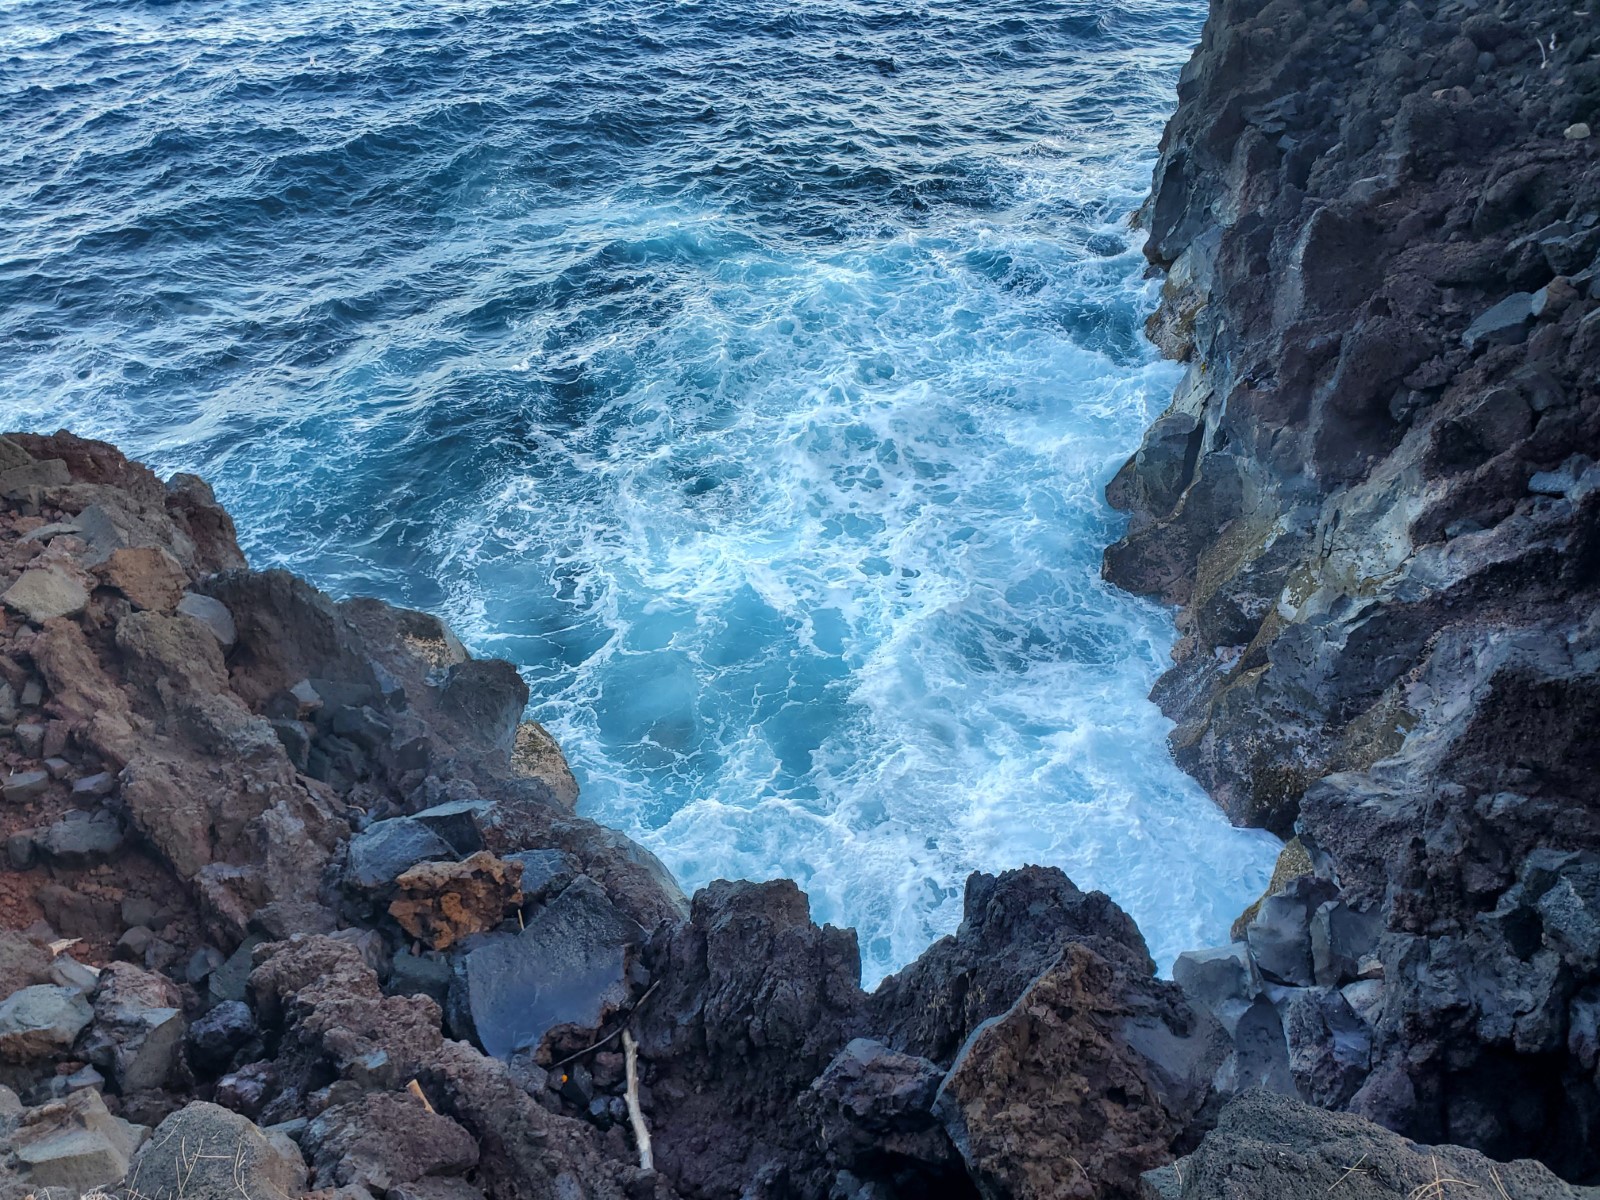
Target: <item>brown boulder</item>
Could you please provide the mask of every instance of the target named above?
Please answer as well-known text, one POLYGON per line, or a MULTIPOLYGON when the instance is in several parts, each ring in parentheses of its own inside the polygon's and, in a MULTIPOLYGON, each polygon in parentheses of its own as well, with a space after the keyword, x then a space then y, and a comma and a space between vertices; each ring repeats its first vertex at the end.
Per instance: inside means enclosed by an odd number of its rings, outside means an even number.
POLYGON ((177 605, 189 583, 188 577, 180 563, 165 548, 147 547, 125 547, 114 551, 97 570, 104 583, 120 592, 138 609, 167 612, 177 605))
POLYGON ((1176 997, 1174 985, 1134 979, 1087 946, 1068 943, 1055 965, 1036 980, 1008 1011, 978 1027, 962 1048, 934 1103, 984 1200, 1136 1200, 1141 1173, 1162 1164, 1204 1098, 1207 1083, 1226 1053, 1225 1037, 1176 997), (1167 1072, 1187 1059, 1187 1080, 1174 1080, 1167 1072), (1138 1046, 1157 1047, 1163 1064, 1152 1061, 1138 1046))
POLYGON ((472 934, 487 931, 499 924, 507 910, 521 903, 521 863, 504 861, 483 850, 460 862, 422 862, 410 868, 397 877, 399 895, 390 903, 389 912, 407 932, 439 951, 472 934))
POLYGON ((460 1124, 425 1107, 422 1101, 407 1092, 370 1094, 353 1103, 332 1106, 310 1122, 302 1139, 319 1187, 363 1185, 376 1194, 426 1177, 460 1175, 476 1166, 479 1158, 477 1142, 460 1124))

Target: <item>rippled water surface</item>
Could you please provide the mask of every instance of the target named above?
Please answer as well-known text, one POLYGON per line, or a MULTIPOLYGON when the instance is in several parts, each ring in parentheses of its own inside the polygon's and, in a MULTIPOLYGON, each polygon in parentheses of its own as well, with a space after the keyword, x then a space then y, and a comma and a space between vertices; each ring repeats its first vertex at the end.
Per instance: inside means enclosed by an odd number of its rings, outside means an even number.
POLYGON ((1145 698, 1174 636, 1166 613, 1100 583, 1099 552, 1120 528, 1101 491, 1175 381, 1139 335, 1151 295, 1127 215, 1139 202, 1176 78, 1204 14, 1199 0, 760 3, 756 0, 374 3, 255 0, 202 4, 21 0, 0 12, 0 416, 7 424, 109 437, 160 469, 203 472, 235 514, 254 563, 289 565, 337 594, 365 592, 446 614, 476 650, 514 659, 581 779, 584 811, 645 841, 692 887, 719 876, 798 878, 821 918, 859 928, 869 982, 957 923, 968 871, 1051 862, 1130 908, 1160 957, 1216 939, 1267 879, 1274 842, 1230 827, 1166 755, 1166 723, 1145 698))

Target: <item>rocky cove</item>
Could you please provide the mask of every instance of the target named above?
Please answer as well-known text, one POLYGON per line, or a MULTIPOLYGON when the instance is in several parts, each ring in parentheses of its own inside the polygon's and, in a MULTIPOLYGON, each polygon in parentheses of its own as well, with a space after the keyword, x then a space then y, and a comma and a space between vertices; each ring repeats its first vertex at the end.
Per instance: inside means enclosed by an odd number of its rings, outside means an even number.
POLYGON ((1109 899, 1043 867, 969 879, 962 928, 868 995, 853 932, 816 924, 794 884, 717 883, 688 898, 647 850, 575 814, 576 786, 556 744, 523 716, 528 691, 508 663, 470 657, 440 620, 368 599, 333 601, 291 574, 250 570, 205 481, 159 478, 102 442, 18 433, 0 439, 0 783, 0 1187, 5 1193, 479 1200, 519 1197, 1000 1197, 1579 1196, 1600 1176, 1600 851, 1593 730, 1600 715, 1600 162, 1600 55, 1593 12, 1555 3, 1217 3, 1187 70, 1142 221, 1165 284, 1150 336, 1189 369, 1176 397, 1108 491, 1130 524, 1104 561, 1108 579, 1178 607, 1182 642, 1155 696, 1177 725, 1172 750, 1233 819, 1292 837, 1271 887, 1223 947, 1193 950, 1161 981, 1137 926, 1109 899))

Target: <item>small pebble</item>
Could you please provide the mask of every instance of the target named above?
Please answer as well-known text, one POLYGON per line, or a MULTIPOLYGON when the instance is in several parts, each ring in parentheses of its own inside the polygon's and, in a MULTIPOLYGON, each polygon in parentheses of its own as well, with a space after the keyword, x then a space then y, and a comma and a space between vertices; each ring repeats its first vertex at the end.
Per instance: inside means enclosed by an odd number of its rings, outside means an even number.
POLYGON ((1577 122, 1567 127, 1564 131, 1564 137, 1569 140, 1582 140, 1588 138, 1591 133, 1590 125, 1583 122, 1577 122))

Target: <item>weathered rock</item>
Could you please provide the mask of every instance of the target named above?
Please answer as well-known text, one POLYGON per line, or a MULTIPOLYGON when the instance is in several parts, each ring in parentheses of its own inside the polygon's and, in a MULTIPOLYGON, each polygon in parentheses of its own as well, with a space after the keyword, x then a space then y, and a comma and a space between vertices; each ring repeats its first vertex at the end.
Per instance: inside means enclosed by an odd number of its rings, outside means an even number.
POLYGON ((45 1104, 19 1115, 19 1122, 7 1141, 21 1175, 31 1189, 59 1188, 80 1196, 120 1183, 129 1171, 131 1157, 150 1131, 109 1114, 98 1092, 91 1089, 74 1090, 62 1100, 45 1104))
POLYGON ((191 1068, 202 1078, 214 1076, 226 1070, 237 1052, 256 1037, 257 1027, 254 1015, 248 1006, 239 1001, 225 1001, 218 1004, 189 1025, 185 1038, 185 1048, 191 1068))
POLYGON ((246 1194, 254 1200, 279 1200, 300 1195, 305 1190, 307 1175, 305 1164, 295 1144, 280 1135, 268 1135, 243 1116, 213 1104, 196 1100, 161 1122, 135 1156, 125 1184, 131 1193, 149 1196, 216 1198, 246 1194))
POLYGON ((51 564, 27 570, 0 596, 0 601, 34 624, 41 625, 52 619, 74 615, 82 611, 89 601, 88 591, 79 577, 59 564, 51 564))
POLYGON ((1578 1200, 1595 1195, 1595 1189, 1571 1187, 1532 1161, 1496 1162, 1476 1152, 1453 1146, 1418 1145, 1356 1116, 1326 1112, 1286 1097, 1257 1092, 1236 1098, 1223 1109, 1216 1129, 1207 1134, 1197 1150, 1147 1178, 1146 1197, 1164 1200, 1316 1200, 1341 1193, 1375 1200, 1463 1195, 1509 1196, 1531 1200, 1578 1200))
POLYGON ((74 812, 49 826, 37 841, 38 845, 51 859, 67 865, 80 866, 104 862, 116 854, 125 841, 125 830, 111 812, 99 811, 94 813, 74 812))
POLYGON ((454 861, 456 854, 446 841, 431 829, 411 818, 399 817, 374 823, 350 841, 348 878, 356 887, 371 891, 389 886, 408 868, 425 861, 454 861))
POLYGON ((504 856, 507 861, 517 863, 522 867, 521 886, 525 897, 530 901, 542 900, 561 891, 583 872, 580 864, 572 855, 560 850, 531 850, 511 853, 504 856))
POLYGON ((397 894, 387 910, 408 934, 427 943, 432 949, 442 950, 470 935, 491 929, 500 923, 508 911, 522 903, 521 865, 480 851, 461 862, 422 862, 405 870, 396 880, 397 894))
POLYGON ((542 725, 532 721, 522 721, 516 731, 511 755, 510 768, 515 774, 540 780, 549 785, 554 801, 570 811, 577 806, 578 786, 564 755, 556 741, 542 725))
MULTIPOLYGON (((866 1034, 855 932, 812 924, 807 899, 790 880, 759 884, 717 881, 695 895, 689 921, 660 927, 651 939, 646 959, 659 987, 633 1019, 654 1096, 652 1131, 658 1168, 684 1195, 737 1196, 751 1179, 785 1174, 796 1189, 824 1189, 825 1164, 818 1160, 815 1129, 800 1109, 799 1099, 852 1037, 866 1034)), ((581 880, 563 892, 557 903, 583 884, 581 880)))
POLYGON ((415 1097, 407 1093, 372 1094, 355 1103, 332 1106, 309 1123, 301 1139, 320 1187, 355 1185, 366 1187, 375 1194, 431 1176, 461 1175, 478 1165, 479 1151, 475 1140, 457 1122, 429 1110, 415 1097))
POLYGON ((858 1037, 844 1047, 801 1099, 801 1105, 815 1121, 830 1164, 861 1179, 877 1181, 902 1193, 931 1194, 965 1181, 965 1170, 932 1108, 946 1072, 929 1060, 892 1051, 881 1043, 858 1037))
POLYGON ((92 1017, 91 1006, 81 993, 73 989, 52 984, 38 984, 21 989, 0 1002, 0 1061, 15 1063, 35 1062, 66 1053, 92 1017))
POLYGON ((176 611, 196 619, 210 631, 224 649, 231 648, 237 639, 237 632, 231 613, 226 606, 214 598, 194 593, 187 593, 176 603, 176 611))
POLYGON ((1147 976, 1155 968, 1135 923, 1102 892, 1083 893, 1057 868, 1027 867, 995 876, 975 873, 967 879, 963 921, 956 934, 938 941, 914 963, 882 984, 869 1001, 871 1025, 891 1047, 948 1065, 970 1032, 984 1021, 1008 1009, 1069 942, 1081 941, 1109 960, 1147 976))
POLYGON ((1525 337, 1528 323, 1537 315, 1533 310, 1534 297, 1532 293, 1518 292, 1507 297, 1478 316, 1468 327, 1462 336, 1463 343, 1469 350, 1483 345, 1521 341, 1525 337))
POLYGON ((1539 902, 1509 891, 1545 892, 1523 869, 1541 850, 1600 852, 1590 729, 1600 712, 1599 496, 1585 481, 1600 448, 1600 311, 1594 271, 1600 244, 1600 160, 1559 131, 1591 116, 1595 72, 1583 10, 1550 6, 1468 9, 1333 3, 1280 6, 1218 0, 1181 83, 1146 211, 1149 259, 1170 272, 1151 329, 1162 349, 1189 362, 1172 404, 1107 492, 1129 515, 1126 536, 1106 553, 1107 578, 1180 607, 1174 662, 1152 695, 1173 720, 1172 751, 1234 821, 1301 835, 1319 877, 1338 883, 1312 903, 1283 880, 1241 930, 1270 989, 1240 1012, 1230 1079, 1314 1093, 1391 1122, 1419 1141, 1462 1140, 1500 1159, 1534 1153, 1572 1179, 1600 1172, 1600 1087, 1563 1041, 1573 998, 1594 985, 1581 880, 1573 876, 1552 895, 1561 946, 1546 945, 1539 902), (1370 1032, 1372 1068, 1353 1097, 1329 1014, 1346 1015, 1320 990, 1360 979, 1349 1016, 1370 1032))
POLYGON ((1056 964, 1037 979, 1007 1012, 980 1025, 961 1049, 939 1093, 936 1108, 981 1194, 994 1200, 1018 1197, 1137 1197, 1139 1175, 1161 1163, 1208 1095, 1210 1079, 1228 1051, 1220 1027, 1189 1009, 1174 986, 1131 976, 1084 945, 1068 944, 1056 964), (1193 1055, 1172 1055, 1177 1042, 1198 1042, 1193 1055), (1187 1057, 1183 1079, 1168 1074, 1187 1057))
POLYGON ((8 803, 22 803, 36 799, 44 794, 49 787, 50 779, 48 772, 43 770, 29 770, 10 773, 0 787, 0 793, 8 803))
POLYGON ((0 997, 8 997, 20 989, 33 985, 48 982, 51 957, 46 951, 21 934, 6 930, 0 930, 0 997))
POLYGON ((93 997, 94 1022, 81 1047, 84 1057, 101 1069, 119 1092, 130 1093, 163 1087, 177 1058, 186 1029, 180 993, 171 980, 120 961, 103 967, 93 997))
POLYGON ((1263 975, 1276 982, 1298 986, 1310 986, 1315 980, 1311 927, 1313 913, 1334 895, 1334 887, 1313 876, 1302 876, 1290 882, 1281 893, 1265 898, 1261 903, 1256 916, 1246 928, 1245 935, 1254 962, 1263 975))
POLYGON ((189 582, 188 576, 180 563, 166 550, 158 546, 119 547, 97 569, 104 583, 122 593, 136 608, 165 612, 177 607, 189 582))
POLYGON ((631 996, 628 973, 630 951, 644 939, 639 926, 616 910, 599 886, 581 877, 545 908, 514 938, 491 943, 469 953, 464 960, 466 1002, 476 1038, 488 1054, 504 1060, 523 1048, 537 1048, 549 1032, 565 1024, 592 1030, 631 996))

